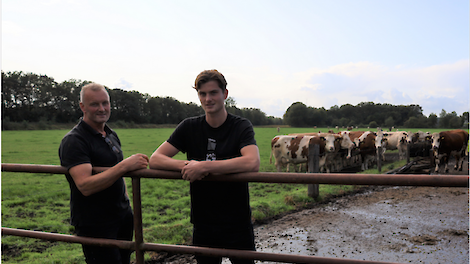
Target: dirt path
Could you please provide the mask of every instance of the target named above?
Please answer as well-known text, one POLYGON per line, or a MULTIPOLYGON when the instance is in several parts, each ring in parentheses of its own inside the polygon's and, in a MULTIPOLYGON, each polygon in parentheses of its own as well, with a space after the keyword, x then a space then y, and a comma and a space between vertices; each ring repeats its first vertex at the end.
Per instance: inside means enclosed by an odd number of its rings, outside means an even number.
POLYGON ((468 230, 469 232, 468 192, 467 188, 403 187, 394 187, 368 193, 341 198, 323 207, 311 209, 288 215, 269 224, 257 227, 255 231, 258 251, 267 252, 365 260, 411 263, 469 263, 468 230))

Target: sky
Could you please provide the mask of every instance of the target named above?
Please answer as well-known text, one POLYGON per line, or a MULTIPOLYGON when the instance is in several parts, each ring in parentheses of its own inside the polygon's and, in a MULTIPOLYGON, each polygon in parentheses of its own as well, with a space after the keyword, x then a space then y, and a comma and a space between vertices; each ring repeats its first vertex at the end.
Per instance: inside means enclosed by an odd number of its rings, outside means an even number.
POLYGON ((18 71, 46 75, 59 83, 71 79, 101 83, 111 89, 116 88, 162 97, 170 96, 181 102, 199 104, 197 94, 193 88, 196 76, 203 70, 216 69, 224 75, 228 83, 227 89, 239 108, 258 108, 269 116, 282 117, 290 105, 299 101, 311 107, 328 109, 346 104, 356 105, 362 102, 399 105, 421 105, 424 115, 455 112, 459 115, 470 110, 469 95, 469 33, 469 0, 400 0, 388 1, 366 0, 240 0, 234 1, 152 0, 114 1, 94 0, 2 0, 2 72, 18 71))

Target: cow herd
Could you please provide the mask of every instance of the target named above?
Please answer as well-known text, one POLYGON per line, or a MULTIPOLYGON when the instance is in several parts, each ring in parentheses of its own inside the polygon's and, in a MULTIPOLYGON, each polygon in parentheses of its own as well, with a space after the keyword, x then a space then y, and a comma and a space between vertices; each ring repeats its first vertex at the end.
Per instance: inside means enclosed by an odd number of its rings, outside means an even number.
POLYGON ((468 132, 460 129, 433 133, 419 131, 415 132, 398 131, 394 132, 385 132, 378 128, 377 132, 367 131, 342 131, 338 133, 331 131, 327 133, 300 133, 275 136, 271 141, 271 149, 270 164, 274 156, 274 163, 278 172, 281 172, 283 167, 287 167, 289 173, 289 165, 293 167, 294 171, 298 172, 303 164, 307 164, 308 160, 309 148, 312 144, 318 145, 320 157, 319 162, 320 172, 340 172, 343 168, 360 164, 362 170, 367 170, 371 164, 375 163, 377 157, 385 161, 385 151, 398 150, 399 159, 406 159, 408 146, 421 144, 433 149, 432 154, 436 166, 434 171, 438 172, 441 165, 447 173, 449 157, 453 156, 456 161, 455 170, 461 170, 464 159, 468 154, 468 132))

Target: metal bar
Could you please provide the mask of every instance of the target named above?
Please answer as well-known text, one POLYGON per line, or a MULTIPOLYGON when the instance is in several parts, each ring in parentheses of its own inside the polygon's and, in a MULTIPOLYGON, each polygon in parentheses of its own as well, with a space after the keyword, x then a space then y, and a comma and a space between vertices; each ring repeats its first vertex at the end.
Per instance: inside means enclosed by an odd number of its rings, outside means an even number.
POLYGON ((42 239, 46 240, 59 241, 70 243, 77 243, 89 245, 93 245, 103 247, 117 247, 117 248, 133 250, 135 243, 131 241, 108 239, 100 238, 82 237, 70 235, 51 233, 36 231, 17 229, 1 227, 2 235, 9 235, 25 237, 42 239))
POLYGON ((351 263, 392 263, 390 262, 385 262, 369 261, 345 259, 308 256, 288 254, 269 253, 252 251, 228 249, 210 248, 203 247, 185 246, 169 245, 161 244, 145 243, 142 248, 147 251, 159 251, 174 252, 180 254, 199 254, 209 256, 228 257, 232 257, 265 261, 269 261, 289 263, 315 263, 319 264, 326 263, 333 264, 340 263, 338 264, 351 263))
MULTIPOLYGON (((172 252, 182 254, 201 254, 210 256, 231 257, 269 261, 292 263, 330 263, 334 264, 339 263, 386 263, 390 264, 390 262, 385 262, 365 261, 345 259, 331 258, 285 254, 267 253, 262 252, 238 250, 222 249, 202 247, 170 245, 147 243, 142 243, 140 246, 142 251, 159 251, 172 252)), ((71 243, 77 243, 109 247, 116 247, 126 249, 134 249, 136 244, 134 242, 118 240, 81 237, 76 236, 50 233, 9 228, 2 227, 2 235, 10 235, 56 241, 71 243)))
POLYGON ((136 264, 144 264, 144 252, 141 248, 143 241, 142 213, 141 198, 141 185, 140 178, 136 177, 132 177, 132 182, 133 198, 134 220, 135 244, 136 260, 136 264))
MULTIPOLYGON (((230 174, 225 177, 215 177, 210 175, 204 178, 205 181, 255 182, 282 183, 317 184, 363 185, 380 185, 403 186, 421 186, 444 187, 469 187, 469 175, 399 175, 377 174, 360 174, 320 173, 316 174, 312 173, 290 173, 253 172, 247 173, 230 174)), ((2 163, 2 171, 41 173, 55 173, 60 174, 65 172, 65 168, 59 166, 47 165, 11 164, 6 164, 2 163)), ((125 176, 145 178, 176 179, 182 180, 180 172, 148 169, 143 169, 127 173, 125 176)), ((102 167, 94 167, 93 170, 96 173, 106 170, 108 168, 102 167)))

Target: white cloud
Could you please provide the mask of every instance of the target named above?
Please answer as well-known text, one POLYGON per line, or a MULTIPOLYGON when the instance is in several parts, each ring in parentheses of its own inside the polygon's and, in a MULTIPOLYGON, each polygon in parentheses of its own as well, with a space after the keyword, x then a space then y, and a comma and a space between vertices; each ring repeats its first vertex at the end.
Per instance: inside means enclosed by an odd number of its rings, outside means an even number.
MULTIPOLYGON (((387 67, 376 63, 368 62, 349 63, 337 65, 324 69, 313 68, 294 74, 290 78, 286 75, 271 75, 272 79, 264 81, 264 88, 260 89, 262 94, 255 91, 247 93, 255 97, 262 96, 261 107, 269 115, 282 116, 286 109, 293 103, 299 101, 313 107, 324 107, 328 109, 334 105, 352 104, 356 105, 362 102, 386 103, 396 105, 405 105, 416 104, 422 106, 425 116, 432 112, 439 113, 443 108, 449 112, 455 111, 459 114, 468 110, 469 90, 469 60, 463 60, 452 63, 419 68, 414 68, 401 65, 394 67, 387 67)), ((249 101, 237 99, 239 105, 249 101)))
POLYGON ((114 87, 109 87, 112 88, 117 88, 130 91, 131 90, 133 90, 133 84, 127 81, 123 78, 122 77, 119 81, 114 84, 114 87))
POLYGON ((23 32, 25 31, 23 27, 22 27, 18 24, 12 21, 6 20, 7 21, 2 21, 2 38, 7 37, 16 37, 22 35, 23 32))

